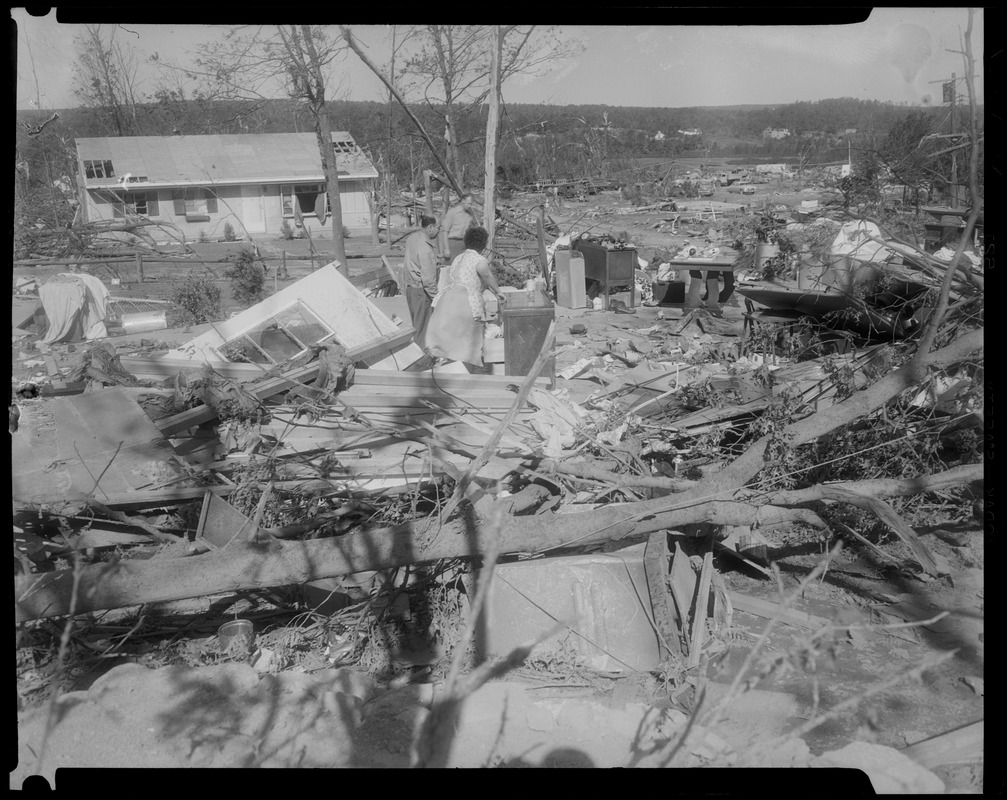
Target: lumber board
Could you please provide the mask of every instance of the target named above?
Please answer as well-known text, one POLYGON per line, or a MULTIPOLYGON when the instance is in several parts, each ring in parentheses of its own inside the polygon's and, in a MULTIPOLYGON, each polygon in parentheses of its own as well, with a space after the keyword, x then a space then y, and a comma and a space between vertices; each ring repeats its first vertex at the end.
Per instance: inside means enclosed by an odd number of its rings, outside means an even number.
MULTIPOLYGON (((460 388, 480 388, 493 387, 504 389, 508 386, 520 384, 521 376, 489 375, 478 375, 421 371, 363 370, 359 370, 355 376, 355 385, 365 385, 372 386, 385 385, 399 387, 406 386, 460 388)), ((535 386, 548 387, 549 378, 537 378, 535 386)))
POLYGON ((984 720, 980 720, 903 748, 901 752, 926 768, 933 769, 942 765, 972 761, 984 757, 984 720))
POLYGON ((777 603, 756 598, 734 592, 728 591, 728 596, 734 609, 767 619, 779 618, 782 623, 815 631, 819 630, 830 623, 829 619, 793 609, 781 609, 777 603))
POLYGON ((668 550, 667 541, 668 534, 664 531, 651 532, 645 547, 643 561, 646 574, 650 601, 661 646, 669 657, 682 655, 680 635, 681 622, 671 596, 669 566, 670 555, 668 550))

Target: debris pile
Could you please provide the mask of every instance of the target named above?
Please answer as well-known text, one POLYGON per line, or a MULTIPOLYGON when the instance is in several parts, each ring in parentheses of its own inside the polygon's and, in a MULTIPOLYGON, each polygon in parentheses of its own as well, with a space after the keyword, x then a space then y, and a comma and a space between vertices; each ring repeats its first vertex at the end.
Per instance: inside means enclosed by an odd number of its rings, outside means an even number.
MULTIPOLYGON (((66 615, 188 604, 207 626, 214 598, 227 598, 228 612, 255 621, 296 608, 288 639, 259 637, 241 659, 263 674, 310 662, 317 669, 353 664, 423 677, 471 645, 456 623, 470 607, 481 608, 480 657, 508 656, 535 640, 537 658, 610 677, 660 673, 678 714, 700 707, 708 670, 728 655, 742 614, 814 636, 816 652, 847 636, 846 627, 793 598, 783 605, 738 589, 724 575, 728 563, 766 582, 778 577, 779 532, 798 527, 822 543, 839 531, 923 583, 949 574, 948 562, 885 498, 980 482, 983 469, 964 455, 939 474, 821 483, 794 480, 805 471, 828 476, 814 448, 817 420, 839 418, 845 400, 878 392, 871 414, 899 391, 876 389, 909 364, 907 342, 933 307, 935 260, 912 261, 870 229, 837 235, 830 262, 797 284, 743 285, 748 308, 724 313, 738 260, 712 227, 697 233, 706 243, 641 259, 626 235, 562 235, 544 252, 551 266, 558 251, 580 251, 588 264, 583 305, 548 310, 556 319, 517 363, 514 349, 495 359, 490 348, 515 347, 498 328, 486 344, 501 370, 484 374, 432 362, 382 306, 328 265, 180 344, 140 338, 116 347, 107 337, 78 347, 72 367, 25 357, 21 365, 46 367, 40 398, 24 380, 12 405, 16 554, 16 618, 20 623, 66 615), (894 557, 861 533, 839 507, 865 513, 894 535, 901 548, 894 557), (650 287, 688 276, 693 285, 679 302, 661 301, 650 287), (474 587, 492 578, 500 588, 482 602, 474 587)), ((946 342, 933 358, 942 374, 910 392, 900 420, 920 431, 974 427, 982 415, 981 374, 966 359, 982 342, 960 317, 961 344, 946 342)), ((965 277, 954 285, 958 311, 967 310, 976 293, 965 277)), ((673 224, 706 224, 705 211, 688 216, 679 204, 673 224)), ((201 664, 222 657, 209 643, 191 657, 201 664)), ((709 731, 707 762, 727 751, 709 731)), ((67 337, 46 335, 34 346, 49 347, 67 337)), ((51 329, 65 327, 44 303, 51 329)))

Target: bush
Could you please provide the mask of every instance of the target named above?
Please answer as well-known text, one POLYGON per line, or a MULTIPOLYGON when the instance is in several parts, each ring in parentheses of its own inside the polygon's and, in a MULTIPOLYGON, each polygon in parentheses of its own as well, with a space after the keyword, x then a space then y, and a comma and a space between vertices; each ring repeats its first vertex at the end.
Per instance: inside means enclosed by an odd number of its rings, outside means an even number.
POLYGON ((230 222, 225 222, 223 228, 223 237, 226 242, 232 242, 236 241, 236 237, 234 229, 230 222))
POLYGON ((173 292, 169 299, 172 304, 168 312, 168 326, 173 327, 203 323, 219 319, 222 315, 221 302, 221 289, 208 279, 197 277, 189 277, 173 292))
POLYGON ((200 229, 197 239, 199 243, 207 243, 210 241, 208 235, 204 229, 200 229))
POLYGON ((237 255, 234 265, 227 270, 225 274, 231 281, 232 295, 235 301, 243 306, 249 306, 262 300, 265 286, 265 271, 261 263, 256 260, 254 253, 247 249, 242 249, 237 255))
POLYGON ((294 230, 286 219, 284 219, 281 225, 281 234, 283 238, 288 241, 293 240, 295 236, 294 234, 294 230))

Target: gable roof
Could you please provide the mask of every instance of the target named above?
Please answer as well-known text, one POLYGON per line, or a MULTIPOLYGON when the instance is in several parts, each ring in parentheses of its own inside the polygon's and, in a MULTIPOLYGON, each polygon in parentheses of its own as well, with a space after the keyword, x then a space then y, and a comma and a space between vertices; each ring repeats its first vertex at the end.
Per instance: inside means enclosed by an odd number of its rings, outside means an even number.
MULTIPOLYGON (((138 187, 255 183, 321 182, 325 180, 315 133, 257 134, 124 137, 80 138, 75 140, 79 161, 112 161, 114 177, 88 178, 82 166, 81 177, 85 188, 121 187, 125 176, 133 176, 125 185, 138 187), (140 183, 135 178, 147 178, 140 183)), ((336 153, 339 177, 345 179, 377 178, 379 174, 348 132, 331 132, 336 153)))

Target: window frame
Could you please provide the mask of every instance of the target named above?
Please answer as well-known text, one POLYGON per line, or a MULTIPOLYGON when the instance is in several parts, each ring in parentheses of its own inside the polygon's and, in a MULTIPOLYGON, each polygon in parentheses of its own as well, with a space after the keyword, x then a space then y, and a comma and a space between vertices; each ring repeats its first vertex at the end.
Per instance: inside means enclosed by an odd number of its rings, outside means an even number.
POLYGON ((301 209, 301 217, 315 216, 315 206, 318 194, 324 193, 326 197, 326 214, 331 216, 331 199, 327 190, 327 184, 324 182, 311 184, 280 184, 281 214, 284 219, 295 219, 297 215, 294 204, 298 195, 313 195, 314 199, 310 204, 310 210, 301 209))
POLYGON ((86 179, 106 179, 115 177, 115 172, 112 160, 108 159, 84 159, 83 163, 86 179))
POLYGON ((212 215, 218 213, 217 196, 210 188, 203 186, 191 186, 172 190, 171 197, 175 217, 184 217, 187 222, 209 221, 212 215))
POLYGON ((121 218, 129 216, 137 216, 150 218, 159 216, 159 201, 156 192, 145 191, 127 191, 116 193, 116 200, 112 202, 113 218, 121 218), (139 207, 142 202, 144 211, 140 211, 139 207), (151 207, 154 208, 151 214, 151 207))
POLYGON ((266 365, 270 367, 282 364, 303 354, 316 345, 330 341, 338 341, 334 329, 301 299, 295 299, 275 311, 267 317, 257 321, 214 348, 218 355, 228 362, 234 363, 229 354, 236 345, 252 349, 266 360, 252 362, 266 365), (277 360, 249 335, 258 330, 263 330, 270 324, 274 325, 299 346, 298 352, 288 356, 282 361, 277 360), (326 331, 325 335, 310 343, 289 329, 289 324, 285 325, 281 317, 292 310, 299 312, 307 312, 306 318, 309 323, 316 324, 326 331))

